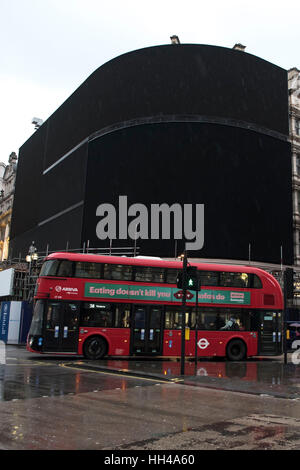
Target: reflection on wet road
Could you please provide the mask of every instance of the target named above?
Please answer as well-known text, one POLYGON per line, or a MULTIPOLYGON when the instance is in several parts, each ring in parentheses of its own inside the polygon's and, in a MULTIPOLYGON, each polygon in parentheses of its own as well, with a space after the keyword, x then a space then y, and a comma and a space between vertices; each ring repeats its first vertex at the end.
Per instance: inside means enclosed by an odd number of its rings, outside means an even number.
POLYGON ((278 397, 300 399, 300 366, 292 364, 284 365, 282 361, 275 361, 270 358, 262 360, 258 359, 235 363, 222 360, 202 360, 197 363, 187 361, 185 365, 185 378, 180 377, 180 360, 124 359, 107 359, 99 361, 89 361, 76 358, 34 355, 22 350, 18 352, 17 348, 10 348, 5 364, 0 364, 0 401, 23 399, 85 393, 97 390, 123 389, 131 387, 153 385, 150 379, 160 381, 171 380, 191 385, 258 394, 264 394, 278 397), (106 371, 116 372, 107 376, 106 371))
MULTIPOLYGON (((19 364, 9 360, 6 365, 0 365, 0 401, 21 400, 42 397, 51 397, 72 394, 77 394, 103 390, 122 389, 138 386, 141 386, 141 381, 137 379, 131 379, 102 374, 100 379, 98 375, 70 368, 64 368, 62 361, 58 359, 54 363, 44 359, 37 361, 33 360, 19 364)), ((144 380, 142 385, 145 386, 154 384, 144 380)))
POLYGON ((258 358, 241 362, 229 362, 223 359, 205 360, 203 359, 198 361, 197 365, 192 361, 185 362, 185 375, 183 379, 180 375, 181 364, 179 360, 152 360, 146 359, 140 360, 136 359, 109 359, 91 362, 87 361, 74 361, 73 367, 86 368, 90 367, 95 369, 106 370, 106 369, 146 376, 163 378, 167 380, 176 380, 189 385, 208 387, 241 392, 257 394, 267 394, 278 397, 300 399, 300 366, 290 363, 285 365, 282 360, 275 360, 272 358, 258 358))

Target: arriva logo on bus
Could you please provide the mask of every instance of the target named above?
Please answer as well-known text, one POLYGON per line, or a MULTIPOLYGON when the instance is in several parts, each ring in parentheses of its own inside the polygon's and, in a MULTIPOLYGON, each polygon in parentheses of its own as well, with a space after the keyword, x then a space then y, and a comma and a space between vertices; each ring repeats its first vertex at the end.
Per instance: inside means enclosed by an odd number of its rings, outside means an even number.
POLYGON ((125 240, 129 238, 133 240, 142 239, 146 239, 156 240, 163 239, 170 240, 172 232, 174 240, 187 240, 186 247, 187 250, 200 250, 204 244, 204 204, 182 204, 176 203, 169 205, 165 203, 159 204, 151 204, 149 209, 144 204, 138 203, 133 204, 128 207, 127 196, 119 196, 119 202, 117 210, 111 203, 104 203, 99 205, 96 210, 96 216, 101 218, 96 227, 96 235, 100 240, 111 239, 125 240), (128 217, 134 218, 128 223, 128 217), (171 220, 173 220, 173 227, 171 227, 171 220))
POLYGON ((78 294, 78 289, 73 287, 63 287, 58 285, 56 286, 55 287, 55 291, 59 293, 62 292, 70 294, 78 294))

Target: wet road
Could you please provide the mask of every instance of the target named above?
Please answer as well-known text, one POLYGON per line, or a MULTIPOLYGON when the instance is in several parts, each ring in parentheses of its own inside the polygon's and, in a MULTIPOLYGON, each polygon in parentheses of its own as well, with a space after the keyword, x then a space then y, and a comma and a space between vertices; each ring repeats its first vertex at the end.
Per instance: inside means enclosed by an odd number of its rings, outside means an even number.
POLYGON ((72 362, 68 361, 67 368, 62 358, 54 360, 42 357, 41 360, 31 360, 19 362, 15 362, 11 360, 4 366, 0 366, 0 401, 13 401, 52 397, 74 395, 84 393, 99 391, 130 388, 131 387, 152 385, 152 381, 137 379, 128 379, 121 376, 119 377, 113 376, 99 372, 91 373, 72 368, 72 362))
MULTIPOLYGON (((161 362, 159 374, 157 368, 159 363, 134 361, 130 365, 131 371, 138 364, 148 369, 148 375, 137 377, 118 375, 118 369, 126 368, 127 361, 114 362, 117 374, 109 374, 100 368, 92 370, 87 362, 76 359, 61 358, 33 355, 21 348, 7 347, 6 364, 0 364, 0 449, 72 449, 146 450, 257 449, 300 449, 300 396, 295 395, 298 383, 298 369, 290 369, 289 378, 293 387, 293 394, 288 398, 280 398, 266 394, 251 394, 206 388, 199 384, 192 386, 181 383, 162 381, 176 375, 174 369, 170 375, 170 368, 178 367, 178 363, 161 362)), ((269 385, 282 386, 282 382, 278 384, 271 382, 288 380, 282 372, 282 368, 271 363, 269 385), (273 375, 276 369, 281 371, 280 380, 273 375)), ((225 379, 240 384, 243 379, 238 377, 238 370, 245 374, 245 367, 235 365, 235 378, 228 377, 228 365, 225 379)), ((210 370, 220 374, 220 363, 209 362, 210 370)), ((201 373, 208 372, 208 366, 201 363, 201 373)), ((108 361, 103 361, 101 367, 109 366, 108 361)), ((244 383, 251 383, 246 373, 244 383)), ((221 363, 221 370, 226 370, 226 364, 221 363)), ((196 376, 190 375, 189 380, 196 380, 196 376)), ((217 376, 210 377, 217 380, 217 376)))

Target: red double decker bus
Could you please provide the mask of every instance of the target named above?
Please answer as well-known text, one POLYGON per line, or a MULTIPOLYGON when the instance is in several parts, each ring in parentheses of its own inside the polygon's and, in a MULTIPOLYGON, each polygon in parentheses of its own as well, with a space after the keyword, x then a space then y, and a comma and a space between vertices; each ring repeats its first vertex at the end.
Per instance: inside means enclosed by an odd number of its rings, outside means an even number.
MULTIPOLYGON (((155 356, 181 356, 182 293, 176 286, 177 273, 182 269, 182 262, 143 257, 132 258, 83 254, 56 253, 46 257, 37 282, 34 311, 31 327, 28 335, 27 348, 33 352, 83 355, 89 359, 100 359, 106 356, 128 356, 132 355, 155 356)), ((185 356, 194 356, 197 327, 197 357, 226 357, 231 360, 241 360, 247 357, 259 355, 277 355, 282 353, 282 324, 283 296, 280 286, 273 276, 262 270, 248 266, 188 263, 198 268, 201 281, 201 289, 198 293, 198 306, 196 319, 196 291, 188 291, 185 314, 186 333, 185 344, 185 356)))

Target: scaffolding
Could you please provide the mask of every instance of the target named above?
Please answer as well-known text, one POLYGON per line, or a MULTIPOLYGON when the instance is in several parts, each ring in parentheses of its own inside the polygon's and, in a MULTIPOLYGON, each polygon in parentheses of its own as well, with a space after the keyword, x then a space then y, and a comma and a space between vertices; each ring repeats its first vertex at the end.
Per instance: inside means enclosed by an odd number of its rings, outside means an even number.
POLYGON ((14 269, 14 273, 13 286, 11 295, 0 297, 0 301, 24 301, 33 302, 36 284, 42 265, 46 256, 56 252, 91 254, 97 255, 116 256, 127 256, 131 257, 138 256, 140 248, 135 245, 134 247, 112 247, 112 243, 108 248, 91 248, 87 242, 82 248, 68 249, 68 245, 65 249, 61 250, 50 251, 48 245, 46 251, 42 252, 36 251, 37 258, 29 262, 25 258, 21 258, 21 253, 18 258, 12 258, 0 262, 0 271, 12 268, 14 269))

